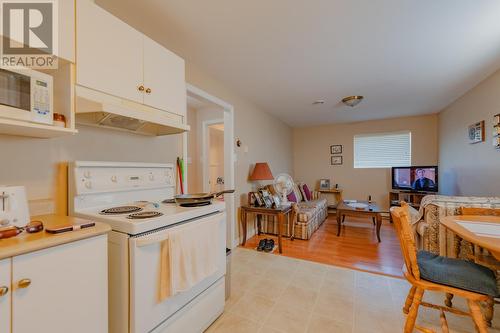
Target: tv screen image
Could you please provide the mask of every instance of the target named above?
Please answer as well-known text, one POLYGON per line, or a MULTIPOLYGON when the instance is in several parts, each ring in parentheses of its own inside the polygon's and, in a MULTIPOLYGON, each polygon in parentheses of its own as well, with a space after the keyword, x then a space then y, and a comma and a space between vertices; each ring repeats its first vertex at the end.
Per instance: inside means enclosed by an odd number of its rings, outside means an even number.
POLYGON ((392 177, 393 189, 397 189, 404 190, 422 192, 438 192, 438 166, 426 167, 394 167, 392 170, 392 177))

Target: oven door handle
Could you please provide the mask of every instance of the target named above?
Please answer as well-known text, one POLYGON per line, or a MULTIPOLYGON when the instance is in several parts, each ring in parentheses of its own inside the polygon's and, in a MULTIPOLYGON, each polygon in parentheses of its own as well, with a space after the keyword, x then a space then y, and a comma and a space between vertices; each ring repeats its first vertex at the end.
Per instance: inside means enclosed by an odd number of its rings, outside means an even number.
POLYGON ((168 240, 168 233, 161 233, 157 234, 140 237, 135 240, 135 246, 138 247, 142 247, 157 243, 159 243, 168 240))

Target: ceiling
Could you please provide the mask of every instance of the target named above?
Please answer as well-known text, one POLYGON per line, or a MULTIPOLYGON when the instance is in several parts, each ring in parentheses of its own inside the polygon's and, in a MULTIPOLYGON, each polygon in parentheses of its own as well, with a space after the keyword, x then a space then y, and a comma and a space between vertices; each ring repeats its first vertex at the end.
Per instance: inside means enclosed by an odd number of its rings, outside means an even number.
POLYGON ((265 0, 242 1, 226 0, 199 1, 189 0, 97 0, 101 5, 235 90, 256 105, 294 127, 435 113, 441 110, 500 67, 500 4, 499 0, 376 0, 265 0), (341 98, 350 95, 365 95, 365 100, 353 109, 339 104, 341 98), (311 103, 319 98, 327 102, 317 107, 311 103))

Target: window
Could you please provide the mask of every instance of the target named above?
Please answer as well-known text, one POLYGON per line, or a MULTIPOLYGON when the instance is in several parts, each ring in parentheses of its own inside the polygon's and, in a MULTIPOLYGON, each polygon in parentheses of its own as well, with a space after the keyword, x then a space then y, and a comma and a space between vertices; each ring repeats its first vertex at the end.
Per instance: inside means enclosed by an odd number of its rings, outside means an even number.
POLYGON ((411 166, 411 132, 396 132, 392 133, 354 135, 354 168, 387 168, 401 166, 411 166))

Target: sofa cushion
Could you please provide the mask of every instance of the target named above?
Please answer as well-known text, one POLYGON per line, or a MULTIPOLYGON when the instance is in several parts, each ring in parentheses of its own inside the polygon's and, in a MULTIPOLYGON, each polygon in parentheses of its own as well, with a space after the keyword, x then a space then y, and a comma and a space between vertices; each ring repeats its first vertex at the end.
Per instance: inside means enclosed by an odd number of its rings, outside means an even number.
POLYGON ((291 192, 291 193, 287 195, 287 198, 289 202, 293 202, 297 203, 298 201, 297 197, 296 196, 294 191, 291 192))
POLYGON ((317 212, 317 209, 313 207, 300 207, 299 210, 297 218, 298 222, 308 222, 312 220, 317 212))
POLYGON ((444 257, 424 251, 417 252, 417 259, 421 277, 422 279, 449 286, 496 297, 500 295, 499 294, 494 273, 488 268, 468 261, 444 257))
POLYGON ((306 185, 308 184, 303 184, 302 187, 303 192, 304 196, 307 200, 308 201, 312 200, 312 194, 308 186, 306 185))
POLYGON ((294 183, 293 188, 293 192, 294 192, 297 199, 297 202, 299 202, 303 201, 303 197, 300 189, 298 185, 294 183))

